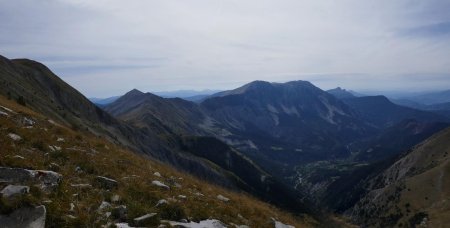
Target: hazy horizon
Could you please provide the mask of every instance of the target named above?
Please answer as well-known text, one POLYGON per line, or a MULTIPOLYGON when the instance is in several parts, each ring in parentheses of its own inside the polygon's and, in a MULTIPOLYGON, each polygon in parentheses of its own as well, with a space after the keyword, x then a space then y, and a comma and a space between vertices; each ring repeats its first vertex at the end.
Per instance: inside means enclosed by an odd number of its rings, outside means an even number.
MULTIPOLYGON (((332 89, 338 88, 344 89, 348 91, 357 93, 364 96, 366 95, 369 96, 381 95, 386 96, 390 98, 405 98, 417 95, 421 95, 425 94, 445 91, 449 91, 450 89, 436 89, 416 91, 390 90, 355 90, 350 88, 346 88, 339 85, 331 88, 325 88, 317 87, 325 91, 332 89)), ((159 96, 166 95, 171 95, 167 97, 176 97, 172 94, 187 93, 191 93, 194 95, 176 96, 177 97, 187 97, 199 95, 208 95, 223 91, 232 90, 240 87, 246 84, 252 82, 250 81, 237 87, 227 88, 222 90, 200 89, 183 89, 177 90, 155 91, 149 91, 136 88, 133 88, 124 92, 120 94, 114 94, 109 96, 99 97, 90 96, 84 95, 92 99, 105 99, 115 97, 119 97, 134 89, 137 89, 142 92, 147 93, 151 93, 155 94, 159 96)), ((279 82, 273 81, 268 82, 275 83, 284 83, 289 81, 283 81, 279 82)))
POLYGON ((335 1, 268 1, 208 1, 204 0, 186 1, 129 1, 47 0, 38 2, 30 0, 0 1, 0 33, 0 54, 8 58, 29 58, 43 63, 63 79, 88 97, 108 97, 123 94, 134 88, 144 91, 210 90, 226 90, 235 88, 254 80, 281 82, 296 80, 307 80, 324 90, 339 87, 365 93, 369 91, 416 92, 438 91, 450 88, 450 2, 445 0, 416 1, 412 0, 382 1, 370 2, 353 0, 335 1))

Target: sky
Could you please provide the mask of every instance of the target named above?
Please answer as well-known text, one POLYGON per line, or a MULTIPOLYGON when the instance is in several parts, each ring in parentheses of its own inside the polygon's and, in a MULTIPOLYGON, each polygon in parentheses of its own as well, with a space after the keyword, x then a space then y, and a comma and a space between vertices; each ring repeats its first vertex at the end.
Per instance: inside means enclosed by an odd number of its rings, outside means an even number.
POLYGON ((42 62, 64 80, 89 97, 105 97, 122 94, 134 88, 145 91, 199 90, 210 89, 215 90, 232 89, 254 80, 281 82, 293 80, 307 80, 325 90, 339 86, 358 91, 421 91, 450 89, 450 0, 444 0, 225 0, 94 0, 0 0, 0 54, 8 58, 28 58, 42 62))

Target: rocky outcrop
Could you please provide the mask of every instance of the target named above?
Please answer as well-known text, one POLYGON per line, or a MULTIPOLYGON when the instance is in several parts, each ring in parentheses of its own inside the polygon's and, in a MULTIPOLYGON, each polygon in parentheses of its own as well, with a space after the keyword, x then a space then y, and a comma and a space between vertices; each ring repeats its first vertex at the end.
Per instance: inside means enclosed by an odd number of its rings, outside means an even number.
POLYGON ((17 210, 8 215, 0 215, 0 226, 6 228, 45 228, 46 214, 46 207, 42 205, 34 208, 30 207, 24 207, 17 210))
POLYGON ((0 167, 0 182, 11 183, 26 183, 30 182, 33 183, 37 183, 41 188, 45 190, 54 187, 58 185, 62 179, 62 175, 52 171, 40 170, 31 170, 19 168, 0 167))
POLYGON ((0 182, 25 184, 23 183, 34 183, 40 188, 45 191, 50 190, 59 185, 62 179, 62 175, 52 171, 42 170, 31 170, 19 168, 0 167, 0 182))
POLYGON ((29 193, 30 188, 28 186, 16 185, 7 185, 0 193, 2 194, 2 198, 3 197, 9 198, 12 197, 29 193))

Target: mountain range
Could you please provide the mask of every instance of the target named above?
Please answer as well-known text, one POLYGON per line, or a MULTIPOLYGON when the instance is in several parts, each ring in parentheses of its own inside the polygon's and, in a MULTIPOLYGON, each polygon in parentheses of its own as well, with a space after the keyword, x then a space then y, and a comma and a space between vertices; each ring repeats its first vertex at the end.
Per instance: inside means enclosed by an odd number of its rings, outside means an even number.
POLYGON ((348 226, 345 222, 336 222, 335 216, 346 218, 356 225, 377 227, 396 226, 415 226, 419 224, 441 225, 447 222, 444 214, 449 209, 445 201, 449 188, 444 177, 449 174, 447 153, 450 148, 447 144, 450 121, 445 114, 407 107, 395 103, 383 96, 362 96, 340 88, 324 91, 307 81, 294 81, 283 83, 255 81, 234 89, 203 96, 194 102, 179 98, 166 98, 134 89, 112 101, 97 106, 41 64, 27 59, 12 60, 0 57, 0 94, 7 99, 14 100, 19 104, 86 137, 93 136, 153 161, 157 161, 208 182, 242 194, 249 194, 297 215, 301 214, 315 221, 314 226, 348 226), (423 195, 425 190, 427 199, 414 201, 414 197, 423 195), (429 180, 433 187, 421 188, 429 180))

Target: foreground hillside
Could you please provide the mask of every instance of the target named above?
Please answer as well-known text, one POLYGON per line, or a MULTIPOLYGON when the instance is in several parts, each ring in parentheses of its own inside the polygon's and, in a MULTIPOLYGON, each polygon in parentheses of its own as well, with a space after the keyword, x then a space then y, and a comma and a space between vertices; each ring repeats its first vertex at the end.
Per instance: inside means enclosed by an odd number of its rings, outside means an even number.
POLYGON ((246 195, 226 190, 177 171, 169 167, 135 154, 94 135, 73 130, 4 97, 0 97, 0 186, 2 190, 2 197, 0 203, 0 224, 21 226, 17 217, 21 213, 26 214, 25 218, 34 219, 39 223, 43 217, 46 227, 57 227, 72 226, 83 227, 125 223, 132 225, 153 227, 162 224, 193 226, 197 222, 204 224, 213 224, 231 227, 235 224, 253 227, 273 227, 277 225, 288 224, 298 227, 318 226, 316 222, 307 216, 292 216, 246 195))

